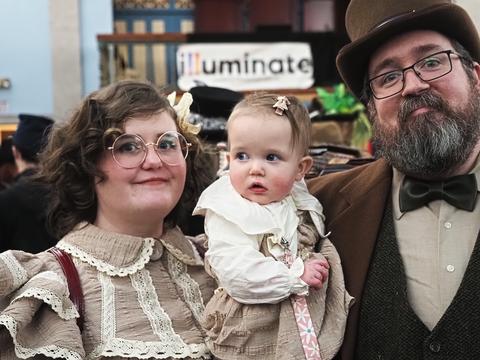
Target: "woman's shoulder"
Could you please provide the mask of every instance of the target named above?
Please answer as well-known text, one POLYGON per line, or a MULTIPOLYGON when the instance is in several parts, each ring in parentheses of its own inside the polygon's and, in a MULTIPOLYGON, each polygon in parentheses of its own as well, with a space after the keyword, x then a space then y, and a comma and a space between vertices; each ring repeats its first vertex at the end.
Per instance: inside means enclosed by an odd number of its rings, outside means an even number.
POLYGON ((42 277, 46 277, 53 278, 62 277, 62 271, 58 263, 53 255, 47 251, 36 254, 33 254, 17 250, 9 250, 0 254, 0 285, 0 296, 4 297, 17 290, 28 282, 35 278, 42 277))
POLYGON ((0 336, 0 348, 4 351, 10 351, 15 352, 16 356, 24 358, 42 355, 49 357, 63 357, 71 359, 81 359, 84 355, 80 333, 75 321, 79 314, 69 297, 68 287, 60 266, 54 256, 48 252, 34 254, 10 250, 0 254, 0 297, 1 301, 0 324, 0 332, 7 331, 11 337, 0 336), (59 333, 63 333, 62 338, 57 337, 59 333))

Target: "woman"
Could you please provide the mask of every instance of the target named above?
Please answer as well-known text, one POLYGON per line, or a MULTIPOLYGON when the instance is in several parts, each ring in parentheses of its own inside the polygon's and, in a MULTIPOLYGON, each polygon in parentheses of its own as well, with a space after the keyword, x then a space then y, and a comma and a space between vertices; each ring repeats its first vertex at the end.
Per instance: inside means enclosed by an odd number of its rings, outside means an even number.
POLYGON ((176 223, 182 211, 182 203, 196 199, 200 190, 196 184, 202 183, 202 173, 194 166, 199 147, 194 128, 185 121, 186 111, 179 116, 163 95, 153 86, 145 83, 126 81, 111 85, 87 97, 68 123, 54 130, 43 158, 43 179, 54 186, 50 221, 60 240, 57 246, 72 257, 83 289, 84 309, 79 311, 70 300, 67 282, 59 263, 51 252, 36 254, 10 251, 0 254, 0 296, 7 305, 0 314, 0 359, 31 358, 100 359, 108 358, 174 359, 209 358, 209 353, 204 342, 205 334, 198 324, 205 303, 212 295, 214 283, 204 272, 202 260, 192 242, 183 235, 176 223), (83 331, 77 322, 80 314, 83 321, 83 331))

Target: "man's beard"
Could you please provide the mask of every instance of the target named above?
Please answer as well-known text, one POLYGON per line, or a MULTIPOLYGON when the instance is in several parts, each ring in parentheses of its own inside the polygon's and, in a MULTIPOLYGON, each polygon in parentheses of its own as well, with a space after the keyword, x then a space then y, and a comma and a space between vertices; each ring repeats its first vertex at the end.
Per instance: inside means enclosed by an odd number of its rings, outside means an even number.
POLYGON ((420 178, 440 178, 449 176, 466 161, 480 138, 480 93, 473 85, 468 102, 461 110, 454 109, 440 97, 429 92, 419 95, 406 97, 402 102, 398 116, 398 127, 388 128, 378 121, 376 111, 371 111, 373 105, 368 107, 372 116, 374 133, 373 139, 374 145, 381 155, 393 166, 403 173, 420 178), (422 106, 428 107, 431 111, 409 118, 410 113, 422 106))

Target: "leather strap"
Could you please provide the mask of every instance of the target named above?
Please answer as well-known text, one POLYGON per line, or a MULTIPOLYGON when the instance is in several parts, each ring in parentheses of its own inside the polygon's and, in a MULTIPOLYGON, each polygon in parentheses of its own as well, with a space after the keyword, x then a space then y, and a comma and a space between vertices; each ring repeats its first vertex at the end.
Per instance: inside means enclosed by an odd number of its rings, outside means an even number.
POLYGON ((61 249, 56 247, 52 247, 47 251, 53 254, 60 265, 65 276, 67 281, 67 285, 69 290, 70 295, 70 299, 76 308, 80 316, 77 319, 77 324, 81 332, 83 332, 84 314, 84 299, 80 281, 78 273, 74 263, 70 255, 61 249))

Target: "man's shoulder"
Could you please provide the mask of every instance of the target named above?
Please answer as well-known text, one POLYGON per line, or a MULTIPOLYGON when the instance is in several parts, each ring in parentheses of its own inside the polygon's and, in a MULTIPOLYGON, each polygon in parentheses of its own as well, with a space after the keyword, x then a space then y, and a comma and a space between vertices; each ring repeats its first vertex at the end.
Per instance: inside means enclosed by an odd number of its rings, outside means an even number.
POLYGON ((8 200, 15 196, 15 195, 17 192, 16 188, 16 184, 13 184, 5 188, 0 191, 0 202, 4 203, 3 202, 8 200))
POLYGON ((33 189, 36 190, 39 188, 27 178, 21 178, 10 185, 6 188, 0 191, 0 198, 12 198, 20 197, 24 195, 34 193, 33 189))
POLYGON ((36 182, 29 178, 25 178, 17 181, 7 188, 0 191, 0 212, 2 213, 19 211, 17 212, 28 211, 41 212, 45 211, 48 200, 49 191, 47 186, 36 182))
POLYGON ((391 169, 384 159, 378 159, 376 161, 347 170, 329 174, 310 179, 307 183, 310 192, 314 195, 321 191, 334 191, 342 188, 354 181, 360 184, 374 182, 387 175, 388 175, 391 169))

